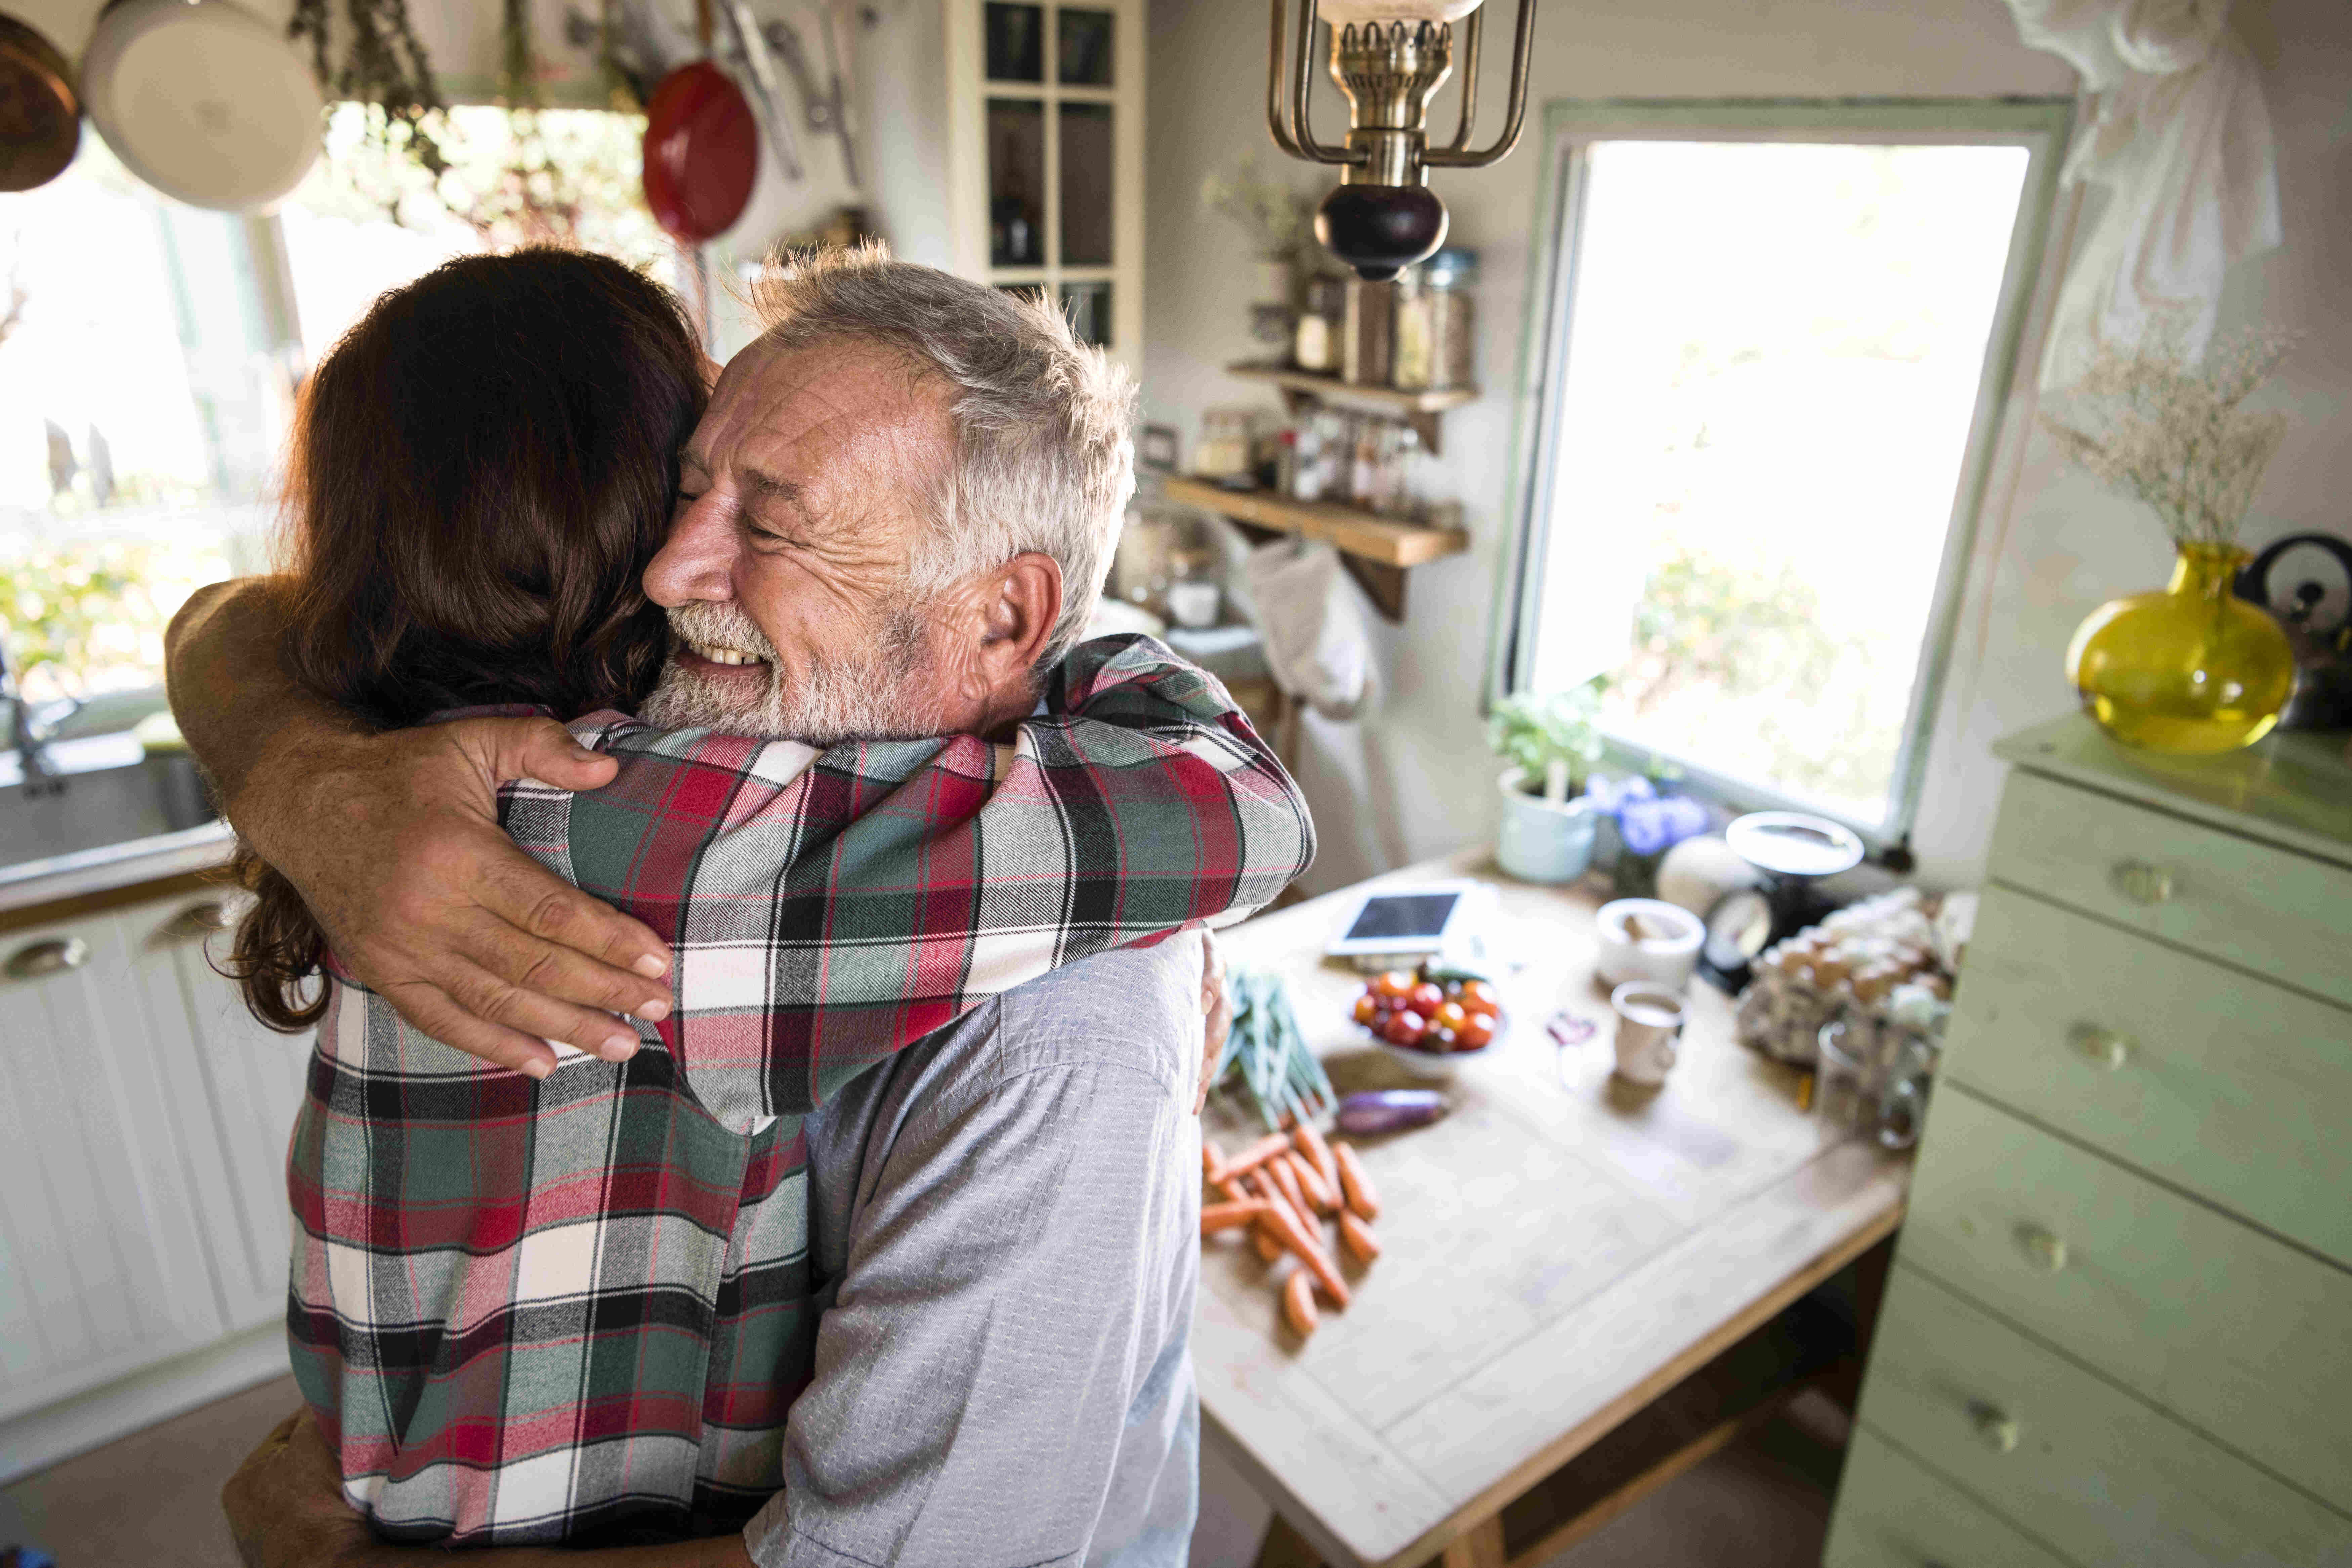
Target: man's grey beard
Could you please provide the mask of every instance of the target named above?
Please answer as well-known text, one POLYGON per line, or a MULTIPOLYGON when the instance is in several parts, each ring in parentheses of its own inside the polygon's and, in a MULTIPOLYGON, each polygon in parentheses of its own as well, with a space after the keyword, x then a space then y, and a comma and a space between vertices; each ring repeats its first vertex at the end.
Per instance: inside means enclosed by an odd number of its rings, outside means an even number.
POLYGON ((768 682, 761 698, 747 701, 679 664, 674 656, 666 662, 656 688, 640 709, 643 719, 665 728, 707 728, 727 733, 793 740, 823 748, 843 741, 924 737, 938 732, 939 695, 918 689, 918 678, 929 665, 923 605, 903 599, 877 613, 875 634, 846 652, 810 651, 805 678, 789 687, 772 646, 752 620, 733 603, 692 602, 668 611, 673 636, 751 653, 767 660, 768 682))

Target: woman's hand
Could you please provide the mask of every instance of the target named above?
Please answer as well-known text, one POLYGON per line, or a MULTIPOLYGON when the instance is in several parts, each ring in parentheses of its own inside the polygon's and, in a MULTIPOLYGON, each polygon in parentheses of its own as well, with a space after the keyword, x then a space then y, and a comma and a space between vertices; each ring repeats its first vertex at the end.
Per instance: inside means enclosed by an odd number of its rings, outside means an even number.
POLYGON ((1213 932, 1204 927, 1201 930, 1203 958, 1202 1005, 1204 1016, 1203 1056, 1193 1110, 1196 1116, 1202 1111, 1231 1026, 1233 1008, 1223 954, 1213 932))
POLYGON ((374 1543, 366 1521, 343 1500, 339 1463, 307 1408, 283 1420, 243 1462, 223 1488, 222 1506, 245 1568, 341 1568, 362 1562, 374 1543))

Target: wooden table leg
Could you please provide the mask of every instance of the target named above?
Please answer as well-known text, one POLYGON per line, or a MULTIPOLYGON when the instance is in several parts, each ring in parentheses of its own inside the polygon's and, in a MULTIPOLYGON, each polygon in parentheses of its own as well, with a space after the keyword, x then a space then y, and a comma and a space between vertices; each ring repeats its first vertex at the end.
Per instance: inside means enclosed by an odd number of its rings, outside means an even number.
POLYGON ((1443 1568, 1505 1568, 1507 1559, 1502 1521, 1497 1514, 1475 1527, 1446 1548, 1439 1561, 1443 1568))
POLYGON ((1314 1547, 1277 1512, 1271 1521, 1265 1542, 1255 1561, 1255 1568, 1322 1568, 1322 1560, 1314 1547))

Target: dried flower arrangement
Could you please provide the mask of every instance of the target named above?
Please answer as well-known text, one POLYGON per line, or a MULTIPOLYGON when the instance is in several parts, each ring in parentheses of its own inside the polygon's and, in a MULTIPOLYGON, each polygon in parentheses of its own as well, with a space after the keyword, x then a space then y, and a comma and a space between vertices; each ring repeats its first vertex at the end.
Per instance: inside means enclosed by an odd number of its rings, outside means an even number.
POLYGON ((1230 176, 1213 171, 1203 178, 1200 197, 1202 209, 1228 218, 1248 233, 1255 256, 1266 259, 1293 259, 1312 236, 1312 203, 1263 171, 1255 154, 1245 154, 1230 176))
POLYGON ((2074 394, 2092 416, 2088 425, 2065 423, 2046 414, 2040 418, 2069 458, 2114 489, 2137 497, 2155 511, 2177 544, 2232 545, 2267 465, 2278 448, 2289 421, 2284 412, 2246 408, 2245 399, 2266 382, 2295 342, 2295 334, 2257 328, 2214 345, 2206 365, 2193 365, 2185 349, 2182 321, 2167 319, 2136 349, 2103 344, 2074 394))

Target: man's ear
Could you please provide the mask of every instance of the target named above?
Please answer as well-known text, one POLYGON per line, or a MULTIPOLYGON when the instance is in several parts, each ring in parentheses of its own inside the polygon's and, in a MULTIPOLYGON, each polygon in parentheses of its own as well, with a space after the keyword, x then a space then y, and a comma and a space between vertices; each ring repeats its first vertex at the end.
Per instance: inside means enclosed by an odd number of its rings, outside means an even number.
POLYGON ((1060 565, 1049 554, 1026 551, 987 577, 987 596, 982 605, 979 658, 991 685, 1001 691, 1018 682, 1025 690, 1031 671, 1046 646, 1062 613, 1064 588, 1060 565))

